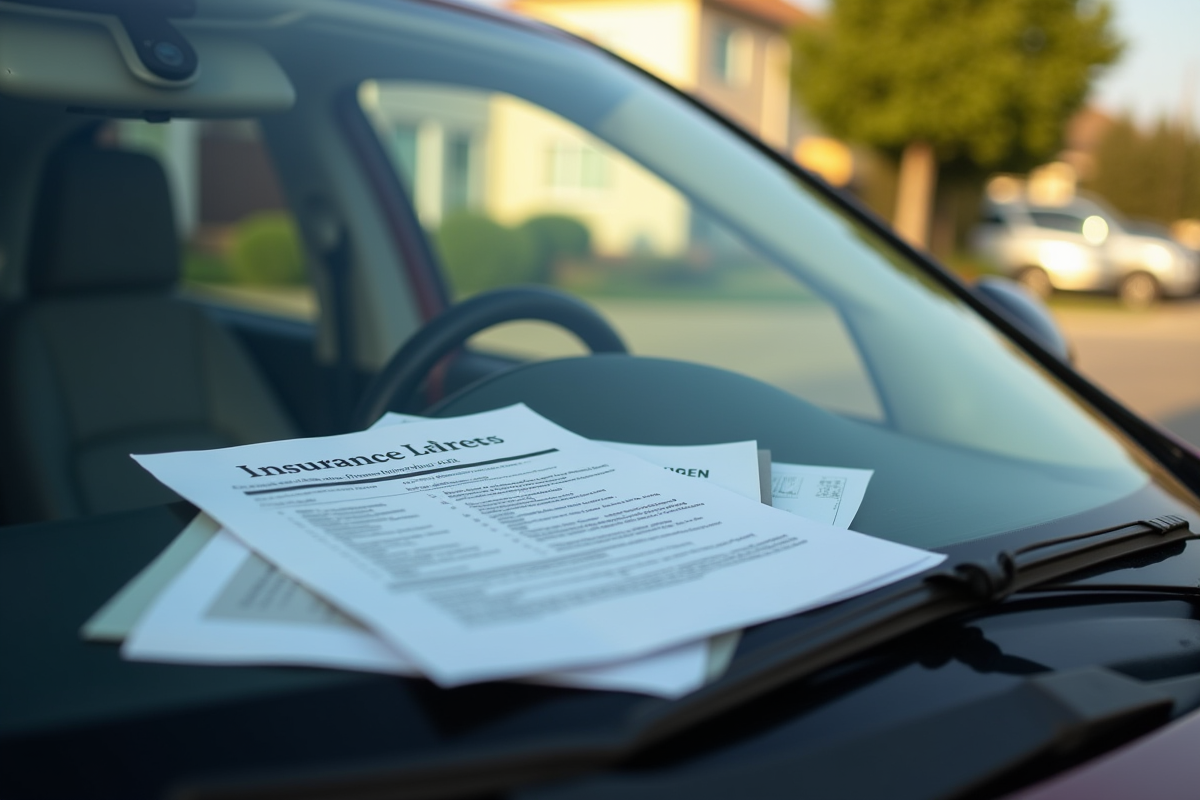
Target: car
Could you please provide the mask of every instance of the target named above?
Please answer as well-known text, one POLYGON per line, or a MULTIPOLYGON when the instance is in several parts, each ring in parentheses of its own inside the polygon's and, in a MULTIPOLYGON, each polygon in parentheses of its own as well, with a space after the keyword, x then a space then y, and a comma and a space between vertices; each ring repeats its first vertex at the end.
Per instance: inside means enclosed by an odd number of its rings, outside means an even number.
POLYGON ((1182 297, 1194 294, 1200 286, 1200 258, 1159 230, 1148 231, 1122 219, 1119 214, 1098 201, 1081 195, 1056 205, 1037 204, 1020 199, 986 202, 982 220, 973 234, 973 248, 1002 273, 1013 278, 1043 299, 1054 290, 1113 293, 1129 308, 1146 308, 1162 297, 1182 297))
POLYGON ((1098 785, 1152 799, 1191 795, 1200 722, 1200 549, 1200 451, 1140 418, 1078 374, 1044 306, 1009 282, 963 283, 855 203, 712 109, 591 43, 504 11, 433 0, 44 0, 0 3, 0 634, 0 793, 3 797, 734 797, 1070 798, 1098 785), (198 449, 358 430, 387 409, 450 417, 518 402, 588 438, 662 445, 754 440, 776 461, 874 470, 853 530, 947 555, 939 567, 850 599, 744 630, 729 668, 681 699, 500 682, 445 689, 423 680, 322 669, 188 666, 123 661, 114 645, 81 640, 80 626, 170 544, 197 512, 132 464, 129 453, 198 449))

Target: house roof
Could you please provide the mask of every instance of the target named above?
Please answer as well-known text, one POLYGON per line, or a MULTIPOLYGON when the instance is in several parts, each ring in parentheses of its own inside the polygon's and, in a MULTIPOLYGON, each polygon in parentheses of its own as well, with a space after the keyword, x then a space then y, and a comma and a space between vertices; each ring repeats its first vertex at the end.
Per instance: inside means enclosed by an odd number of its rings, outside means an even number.
MULTIPOLYGON (((701 0, 701 1, 758 19, 771 25, 781 28, 789 28, 803 21, 811 19, 810 15, 786 0, 701 0)), ((519 12, 524 4, 520 0, 508 0, 506 6, 519 12)), ((597 2, 597 0, 540 0, 540 2, 547 3, 597 2)))
POLYGON ((809 14, 785 0, 708 0, 714 5, 721 6, 759 19, 783 28, 790 28, 810 18, 809 14))

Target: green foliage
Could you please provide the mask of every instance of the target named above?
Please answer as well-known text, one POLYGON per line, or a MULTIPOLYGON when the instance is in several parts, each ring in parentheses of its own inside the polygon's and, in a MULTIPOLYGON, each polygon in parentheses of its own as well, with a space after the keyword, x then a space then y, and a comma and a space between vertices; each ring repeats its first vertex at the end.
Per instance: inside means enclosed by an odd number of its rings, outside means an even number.
POLYGON ((296 227, 289 214, 281 211, 267 211, 250 215, 238 223, 234 232, 229 261, 229 269, 235 282, 242 285, 275 286, 296 285, 305 283, 304 257, 296 227))
POLYGON ((182 274, 184 283, 206 283, 210 284, 229 283, 232 279, 227 262, 221 256, 203 252, 190 247, 184 249, 182 274))
POLYGON ((576 218, 564 215, 548 214, 531 217, 519 227, 528 235, 532 246, 535 265, 535 279, 544 283, 553 283, 555 265, 564 260, 579 260, 588 258, 592 255, 591 234, 587 226, 576 218))
POLYGON ((623 269, 627 272, 639 276, 646 284, 667 287, 710 286, 715 285, 717 272, 710 263, 686 258, 661 257, 648 255, 639 255, 631 258, 623 269))
POLYGON ((684 302, 705 301, 721 304, 738 301, 768 304, 799 302, 818 302, 810 292, 796 280, 773 265, 760 262, 729 262, 708 268, 684 260, 643 255, 620 261, 606 260, 574 263, 559 276, 560 287, 574 294, 595 298, 623 298, 664 302, 684 302))
POLYGON ((1024 170, 1047 159, 1059 149, 1066 120, 1082 105, 1097 68, 1115 61, 1123 48, 1110 28, 1111 10, 1106 2, 1081 3, 1076 0, 831 0, 825 25, 798 29, 792 38, 795 49, 793 84, 801 101, 831 134, 879 148, 895 156, 911 141, 933 143, 941 162, 960 161, 985 170, 1024 170))
POLYGON ((1200 137, 1179 124, 1162 121, 1150 131, 1140 130, 1131 118, 1126 117, 1116 121, 1101 141, 1097 151, 1093 178, 1088 182, 1088 188, 1102 195, 1119 210, 1132 217, 1167 223, 1183 218, 1200 218, 1200 137))
POLYGON ((462 211, 448 216, 442 223, 434 238, 444 268, 449 277, 455 297, 460 298, 510 284, 531 282, 537 279, 537 267, 534 246, 528 231, 506 227, 478 213, 462 211))

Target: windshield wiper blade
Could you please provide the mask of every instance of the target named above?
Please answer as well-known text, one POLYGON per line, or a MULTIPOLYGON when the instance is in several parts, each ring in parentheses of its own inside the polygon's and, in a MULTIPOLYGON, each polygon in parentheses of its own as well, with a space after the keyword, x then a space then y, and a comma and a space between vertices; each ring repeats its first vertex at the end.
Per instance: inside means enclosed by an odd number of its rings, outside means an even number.
POLYGON ((1190 532, 1188 521, 1174 514, 1159 517, 1033 543, 1012 551, 1000 551, 991 562, 969 561, 956 564, 948 570, 932 574, 925 580, 946 583, 984 601, 1002 600, 1013 592, 1033 587, 1100 563, 1196 536, 1190 532), (1185 534, 1165 538, 1177 532, 1185 534))

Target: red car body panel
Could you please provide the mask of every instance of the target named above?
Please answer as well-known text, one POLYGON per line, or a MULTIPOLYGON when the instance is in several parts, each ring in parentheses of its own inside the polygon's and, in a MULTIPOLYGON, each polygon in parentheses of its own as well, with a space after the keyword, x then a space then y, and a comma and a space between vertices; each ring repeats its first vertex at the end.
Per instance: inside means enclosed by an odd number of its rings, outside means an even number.
POLYGON ((1200 710, 1118 749, 1020 792, 1007 796, 1004 800, 1196 800, 1200 795, 1200 710))

